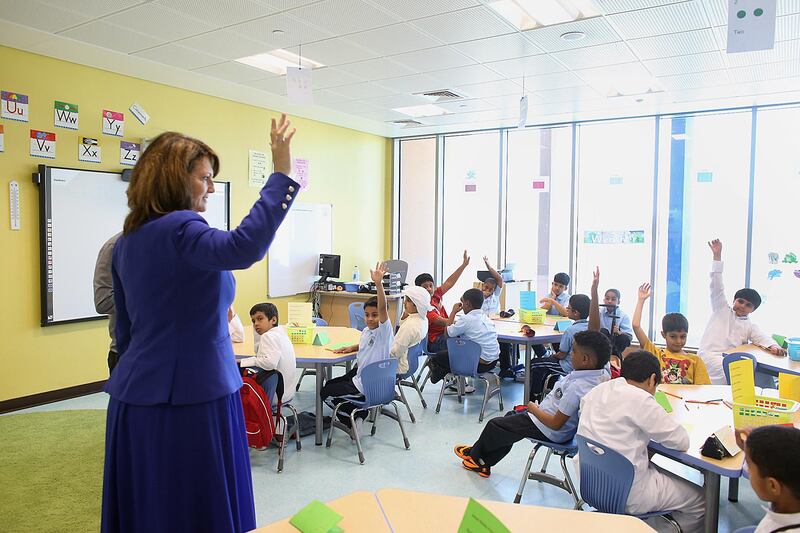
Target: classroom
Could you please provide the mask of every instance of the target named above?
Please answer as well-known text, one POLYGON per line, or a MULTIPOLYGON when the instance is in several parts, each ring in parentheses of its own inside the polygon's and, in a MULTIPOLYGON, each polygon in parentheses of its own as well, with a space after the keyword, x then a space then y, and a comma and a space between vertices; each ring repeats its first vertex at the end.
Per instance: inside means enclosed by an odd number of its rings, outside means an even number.
POLYGON ((0 1, 0 170, 9 199, 1 203, 4 297, 0 334, 0 528, 3 532, 272 531, 595 531, 800 532, 800 328, 794 306, 800 296, 800 238, 792 219, 800 193, 800 2, 791 0, 62 0, 0 1))

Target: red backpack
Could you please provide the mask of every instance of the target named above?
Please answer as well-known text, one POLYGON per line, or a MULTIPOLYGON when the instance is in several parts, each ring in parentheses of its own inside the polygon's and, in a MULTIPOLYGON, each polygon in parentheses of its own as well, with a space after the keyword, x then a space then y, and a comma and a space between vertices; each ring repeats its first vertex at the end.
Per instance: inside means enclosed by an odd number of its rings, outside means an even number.
POLYGON ((268 447, 275 434, 275 424, 270 403, 263 389, 252 377, 242 376, 243 384, 240 392, 244 415, 248 443, 250 447, 262 449, 268 447))

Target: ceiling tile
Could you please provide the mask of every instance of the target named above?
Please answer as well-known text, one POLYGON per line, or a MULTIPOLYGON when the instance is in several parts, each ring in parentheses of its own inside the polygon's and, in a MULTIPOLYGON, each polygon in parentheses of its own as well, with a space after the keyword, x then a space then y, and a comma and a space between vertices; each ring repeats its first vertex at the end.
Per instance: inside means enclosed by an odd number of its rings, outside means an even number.
POLYGON ((723 70, 714 71, 712 72, 687 74, 671 76, 659 77, 658 80, 665 89, 669 91, 676 90, 710 87, 729 84, 730 82, 727 72, 723 70))
POLYGON ((161 44, 165 41, 100 20, 97 20, 60 33, 59 35, 125 53, 129 53, 161 44))
POLYGON ((357 45, 349 38, 337 38, 320 41, 302 46, 302 52, 304 56, 319 62, 327 66, 334 66, 342 64, 361 61, 378 57, 379 54, 357 45))
POLYGON ((373 80, 383 79, 405 75, 416 74, 415 70, 408 67, 402 64, 387 58, 379 58, 375 59, 342 65, 337 68, 364 79, 373 80))
POLYGON ((228 59, 236 59, 269 51, 269 50, 264 44, 244 38, 228 30, 218 30, 194 37, 180 41, 180 44, 192 48, 228 59))
POLYGON ((313 90, 313 96, 315 104, 324 106, 330 104, 345 101, 349 99, 347 98, 332 92, 326 89, 320 90, 313 90))
POLYGON ((214 23, 216 27, 221 27, 235 24, 275 13, 276 9, 265 4, 250 0, 156 0, 157 3, 174 10, 193 17, 202 16, 203 19, 214 23))
POLYGON ((777 5, 777 16, 781 17, 782 16, 792 14, 796 14, 800 13, 800 0, 778 0, 777 5))
POLYGON ((262 79, 267 77, 271 77, 271 73, 232 61, 228 61, 214 65, 198 68, 193 70, 198 73, 220 78, 237 83, 262 79))
POLYGON ((393 55, 438 46, 442 44, 439 40, 419 31, 409 24, 402 23, 350 35, 347 39, 372 51, 379 55, 393 55))
POLYGON ((773 50, 767 50, 729 54, 723 53, 724 58, 729 67, 736 67, 747 66, 791 60, 796 60, 800 61, 800 39, 795 40, 776 42, 773 50))
POLYGON ((722 54, 718 51, 687 55, 676 57, 666 58, 644 61, 645 67, 656 76, 661 76, 679 74, 684 74, 723 69, 726 67, 722 54))
POLYGON ((191 69, 219 63, 224 59, 212 55, 203 53, 180 45, 170 43, 138 52, 133 55, 185 69, 191 69))
POLYGON ((554 60, 548 54, 541 54, 520 58, 512 59, 496 62, 486 63, 485 65, 490 68, 509 78, 528 76, 535 76, 548 73, 559 72, 566 70, 564 66, 554 60))
POLYGON ((384 96, 365 100, 375 107, 385 109, 390 109, 428 104, 432 103, 431 99, 422 96, 409 94, 398 94, 394 95, 384 96))
POLYGON ((495 13, 485 6, 479 6, 443 15, 434 16, 414 21, 412 24, 447 43, 455 43, 517 32, 515 28, 508 23, 498 17, 495 13))
POLYGON ((637 39, 626 41, 639 58, 643 60, 678 56, 719 50, 713 31, 708 29, 684 32, 667 35, 637 39))
POLYGON ((599 9, 606 14, 610 14, 622 12, 631 11, 664 5, 672 3, 676 3, 685 0, 594 0, 594 2, 599 9))
POLYGON ((453 86, 473 84, 499 80, 503 78, 503 76, 481 65, 470 65, 451 69, 446 69, 430 73, 430 75, 440 80, 446 86, 453 86))
POLYGON ((368 0, 369 2, 397 15, 405 20, 411 20, 450 12, 479 5, 478 0, 368 0))
POLYGON ((276 10, 281 11, 288 10, 300 7, 320 1, 321 0, 255 0, 261 3, 270 6, 276 10))
POLYGON ((362 99, 373 98, 392 95, 394 91, 374 83, 365 82, 365 83, 354 84, 341 86, 330 89, 331 92, 340 95, 349 99, 362 99))
POLYGON ((314 88, 321 89, 342 85, 346 85, 355 83, 359 83, 366 80, 342 70, 330 67, 315 69, 312 72, 312 83, 314 88))
POLYGON ((700 29, 709 27, 709 22, 702 7, 697 0, 690 1, 642 10, 612 15, 606 17, 624 39, 633 39, 700 29))
MULTIPOLYGON (((785 78, 794 78, 800 76, 800 61, 795 60, 757 65, 753 66, 733 68, 729 70, 729 74, 733 83, 746 83, 785 78)), ((800 79, 796 87, 800 89, 800 79)))
POLYGON ((728 14, 728 4, 727 0, 702 0, 703 6, 707 14, 709 22, 711 26, 719 26, 727 24, 728 14))
POLYGON ((574 72, 589 85, 601 94, 605 96, 623 86, 634 84, 643 86, 642 93, 649 87, 656 84, 656 81, 648 70, 639 62, 634 62, 625 64, 578 70, 574 72))
POLYGON ((90 17, 74 12, 67 7, 61 8, 55 7, 33 0, 27 0, 23 3, 13 0, 0 0, 0 12, 3 19, 47 32, 55 33, 90 20, 90 17))
POLYGON ((437 103, 436 105, 452 112, 460 113, 482 111, 496 109, 496 107, 481 99, 467 99, 465 100, 458 100, 454 101, 437 103))
POLYGON ((104 18, 105 21, 167 41, 172 41, 214 30, 218 25, 212 22, 200 20, 156 4, 147 3, 104 18))
POLYGON ((637 58, 627 45, 623 42, 611 43, 588 47, 562 51, 551 54, 553 58, 561 62, 569 68, 573 70, 617 64, 635 61, 637 58))
POLYGON ((503 60, 539 54, 545 51, 534 44, 518 33, 513 33, 507 35, 499 36, 465 42, 453 45, 454 48, 480 62, 486 62, 503 60))
POLYGON ((443 69, 459 67, 474 64, 473 60, 465 56, 451 47, 443 46, 441 47, 421 50, 393 56, 392 59, 397 61, 414 70, 420 72, 431 72, 443 69))
POLYGON ((522 86, 508 80, 500 80, 498 81, 460 86, 455 89, 470 98, 483 98, 497 96, 502 96, 514 94, 522 94, 522 86))
POLYGON ((349 100, 331 104, 326 107, 345 113, 353 114, 354 113, 362 113, 378 111, 382 108, 371 104, 367 101, 363 100, 349 100))
MULTIPOLYGON (((519 113, 520 102, 522 95, 520 87, 520 92, 516 94, 502 96, 482 98, 484 99, 481 99, 493 108, 503 110, 504 114, 514 112, 519 113)), ((528 93, 529 106, 539 102, 538 97, 532 93, 528 93)))
POLYGON ((418 74, 409 76, 381 80, 378 84, 391 90, 398 93, 414 93, 445 88, 442 82, 431 76, 426 74, 418 74))
POLYGON ((287 12, 293 17, 340 36, 391 24, 401 21, 399 17, 387 13, 361 0, 327 0, 287 12))
POLYGON ((270 93, 283 96, 287 94, 286 87, 286 76, 273 76, 271 77, 255 81, 243 82, 243 84, 254 88, 266 91, 270 93))
POLYGON ((781 16, 776 19, 776 31, 775 35, 776 41, 791 40, 800 38, 800 14, 794 14, 796 15, 781 16))
MULTIPOLYGON (((568 71, 564 72, 554 73, 528 77, 523 80, 526 91, 549 90, 584 85, 584 82, 573 73, 568 71)), ((522 87, 523 83, 522 78, 518 78, 513 80, 522 87)))
MULTIPOLYGON (((102 17, 109 14, 117 12, 142 3, 143 0, 115 0, 111 2, 107 0, 38 0, 38 3, 42 3, 85 16, 91 19, 102 17)), ((2 18, 6 18, 6 12, 4 9, 2 18)), ((26 9, 29 3, 25 1, 26 9)))
POLYGON ((266 50, 295 47, 300 44, 305 44, 335 37, 334 33, 315 27, 285 13, 280 13, 228 27, 228 31, 266 45, 266 50), (274 34, 274 30, 280 30, 284 33, 274 34))
POLYGON ((587 85, 563 88, 551 90, 539 91, 534 91, 538 101, 542 103, 556 103, 580 100, 588 100, 606 97, 587 85))
POLYGON ((620 37, 603 17, 596 17, 587 19, 530 30, 523 32, 525 37, 546 51, 553 52, 577 48, 583 48, 595 45, 619 41, 620 37), (579 40, 565 40, 560 37, 567 32, 583 32, 586 36, 579 40))
MULTIPOLYGON (((359 113, 359 116, 373 120, 384 122, 389 122, 397 120, 407 120, 413 118, 405 114, 388 109, 367 112, 363 113, 359 113)), ((421 122, 424 122, 424 119, 420 119, 421 122)))

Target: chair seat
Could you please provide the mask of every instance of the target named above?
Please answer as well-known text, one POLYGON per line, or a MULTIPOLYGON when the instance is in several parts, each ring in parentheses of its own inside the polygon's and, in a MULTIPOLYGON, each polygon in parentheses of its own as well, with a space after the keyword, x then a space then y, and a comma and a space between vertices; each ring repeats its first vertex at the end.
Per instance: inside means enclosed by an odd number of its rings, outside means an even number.
POLYGON ((556 453, 567 453, 567 455, 571 457, 578 453, 578 449, 577 442, 573 439, 564 443, 553 443, 553 442, 529 438, 528 440, 536 444, 540 444, 543 446, 550 448, 556 453))

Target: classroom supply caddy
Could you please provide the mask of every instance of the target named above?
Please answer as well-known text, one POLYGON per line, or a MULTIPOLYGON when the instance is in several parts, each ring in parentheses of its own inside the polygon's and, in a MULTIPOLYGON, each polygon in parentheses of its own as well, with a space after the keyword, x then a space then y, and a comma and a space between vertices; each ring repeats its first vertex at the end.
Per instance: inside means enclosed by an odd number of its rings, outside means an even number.
POLYGON ((315 333, 315 328, 312 326, 288 326, 286 330, 292 344, 313 344, 315 333))
POLYGON ((795 361, 800 361, 800 337, 793 337, 785 339, 789 358, 795 361))
POLYGON ((524 309, 520 309, 520 321, 524 323, 529 324, 539 325, 544 324, 546 313, 545 309, 536 309, 532 310, 524 309))
POLYGON ((800 409, 800 403, 795 401, 778 398, 774 398, 756 395, 755 400, 755 405, 750 405, 734 403, 732 407, 734 422, 734 427, 738 428, 745 427, 757 427, 771 425, 793 425, 800 409))

